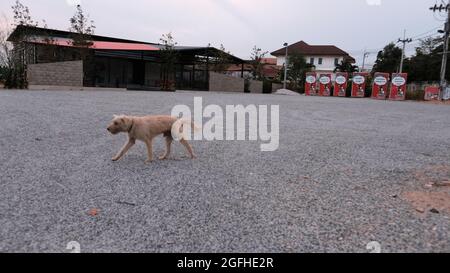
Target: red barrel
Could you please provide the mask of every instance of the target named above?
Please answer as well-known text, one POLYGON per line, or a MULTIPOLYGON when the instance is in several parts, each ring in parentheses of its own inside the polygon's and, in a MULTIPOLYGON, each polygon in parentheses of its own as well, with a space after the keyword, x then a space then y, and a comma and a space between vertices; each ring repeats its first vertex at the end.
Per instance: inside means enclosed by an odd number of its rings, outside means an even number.
POLYGON ((320 74, 319 81, 319 96, 331 96, 331 86, 332 88, 331 74, 320 74))
POLYGON ((316 96, 318 92, 317 91, 317 76, 315 72, 308 72, 307 74, 306 72, 305 89, 305 95, 308 96, 316 96))
POLYGON ((348 73, 344 72, 338 72, 337 74, 336 72, 336 77, 334 87, 334 94, 332 94, 336 97, 345 97, 348 84, 348 73))
POLYGON ((389 99, 392 100, 405 100, 406 98, 407 77, 407 73, 393 73, 392 75, 391 86, 391 90, 389 99))
POLYGON ((389 83, 389 73, 380 73, 378 72, 374 74, 374 77, 372 91, 372 98, 375 99, 385 100, 386 99, 388 95, 389 83))
POLYGON ((359 73, 354 73, 352 81, 353 82, 352 87, 352 97, 358 98, 362 98, 365 96, 365 92, 367 79, 368 73, 364 72, 357 72, 359 73))

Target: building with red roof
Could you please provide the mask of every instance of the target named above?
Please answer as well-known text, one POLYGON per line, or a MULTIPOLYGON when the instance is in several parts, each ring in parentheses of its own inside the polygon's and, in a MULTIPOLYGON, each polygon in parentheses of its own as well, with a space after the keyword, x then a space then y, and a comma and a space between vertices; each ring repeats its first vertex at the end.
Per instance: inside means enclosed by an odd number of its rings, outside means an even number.
MULTIPOLYGON (((218 56, 228 55, 229 64, 240 67, 240 77, 244 77, 244 60, 213 47, 174 46, 173 48, 176 58, 173 69, 168 72, 162 68, 166 62, 164 56, 164 45, 159 44, 95 35, 88 36, 88 40, 82 45, 77 45, 77 38, 79 34, 66 31, 27 26, 22 25, 17 27, 7 40, 13 43, 15 54, 25 67, 36 64, 58 64, 70 62, 82 62, 81 77, 83 87, 96 87, 119 88, 146 90, 160 90, 162 85, 170 79, 172 85, 177 89, 200 90, 208 90, 210 70, 218 56)), ((44 70, 37 77, 47 76, 44 70)), ((57 79, 58 83, 64 85, 61 79, 57 79)))
MULTIPOLYGON (((333 45, 311 45, 303 41, 298 42, 288 46, 288 55, 295 54, 299 54, 303 55, 308 63, 314 65, 316 71, 320 73, 321 72, 333 73, 335 69, 337 64, 338 64, 345 60, 355 64, 355 59, 343 50, 333 45)), ((271 53, 271 54, 277 58, 277 66, 284 66, 285 62, 286 49, 285 47, 277 50, 271 53)))

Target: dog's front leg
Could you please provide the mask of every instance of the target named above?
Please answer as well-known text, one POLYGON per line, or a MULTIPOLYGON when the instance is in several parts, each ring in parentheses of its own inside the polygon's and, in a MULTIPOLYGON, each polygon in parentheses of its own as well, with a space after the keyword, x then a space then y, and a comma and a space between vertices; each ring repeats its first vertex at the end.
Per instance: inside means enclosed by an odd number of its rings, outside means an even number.
POLYGON ((153 139, 149 139, 145 141, 147 148, 148 156, 148 160, 147 158, 146 163, 151 163, 153 160, 153 139))
POLYGON ((195 159, 196 157, 190 144, 184 139, 183 138, 180 142, 186 149, 188 152, 191 158, 191 159, 195 159))
POLYGON ((121 150, 116 156, 112 158, 112 161, 117 161, 121 159, 128 151, 130 148, 134 146, 135 142, 135 140, 133 139, 129 139, 129 140, 124 146, 121 150))
POLYGON ((173 140, 171 137, 166 137, 166 149, 164 154, 160 156, 160 158, 158 159, 163 160, 168 159, 169 156, 171 151, 171 147, 173 140))

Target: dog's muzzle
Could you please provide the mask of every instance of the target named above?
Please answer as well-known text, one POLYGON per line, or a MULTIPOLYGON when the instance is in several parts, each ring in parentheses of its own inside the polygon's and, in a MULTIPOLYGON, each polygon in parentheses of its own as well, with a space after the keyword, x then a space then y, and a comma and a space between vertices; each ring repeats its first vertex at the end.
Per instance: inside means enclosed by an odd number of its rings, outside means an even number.
POLYGON ((119 133, 120 132, 111 128, 107 128, 107 131, 111 133, 113 135, 115 135, 119 133))

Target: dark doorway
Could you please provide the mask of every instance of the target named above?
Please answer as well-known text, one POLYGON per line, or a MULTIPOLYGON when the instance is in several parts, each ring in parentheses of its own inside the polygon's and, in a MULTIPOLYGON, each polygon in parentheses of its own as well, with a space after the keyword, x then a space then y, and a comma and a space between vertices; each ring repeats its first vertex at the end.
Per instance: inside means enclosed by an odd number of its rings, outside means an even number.
POLYGON ((135 85, 139 85, 144 86, 145 84, 145 62, 143 61, 134 61, 133 64, 133 84, 135 85))

